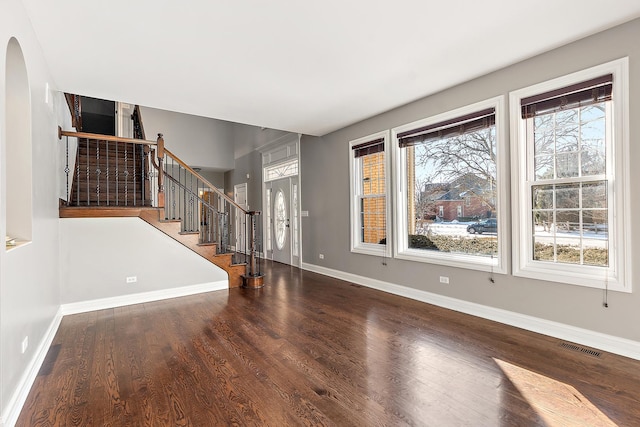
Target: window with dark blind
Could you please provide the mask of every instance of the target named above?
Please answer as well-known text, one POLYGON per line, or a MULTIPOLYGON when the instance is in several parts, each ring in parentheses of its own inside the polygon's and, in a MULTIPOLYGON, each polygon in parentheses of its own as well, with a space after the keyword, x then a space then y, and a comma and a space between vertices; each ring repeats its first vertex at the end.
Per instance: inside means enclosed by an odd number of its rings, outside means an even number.
POLYGON ((540 115, 556 113, 560 111, 590 106, 591 105, 600 104, 611 100, 613 85, 613 74, 608 74, 596 78, 581 82, 565 87, 545 92, 521 99, 521 114, 523 119, 531 118, 540 115))
POLYGON ((352 251, 369 254, 386 255, 390 245, 387 245, 388 233, 389 204, 388 195, 388 175, 386 147, 387 132, 377 134, 350 142, 351 176, 350 182, 351 190, 351 243, 352 251))
POLYGON ((421 127, 411 130, 402 132, 397 135, 399 144, 401 148, 438 140, 457 137, 490 128, 495 125, 495 108, 490 108, 468 114, 421 127))
POLYGON ((514 274, 588 286, 625 289, 619 279, 625 276, 624 243, 619 241, 626 217, 623 200, 625 183, 624 155, 626 143, 623 119, 626 79, 625 60, 614 62, 588 70, 513 92, 511 96, 512 110, 512 128, 518 133, 512 140, 513 149, 519 160, 514 166, 514 177, 518 199, 515 205, 515 219, 522 232, 516 235, 514 250, 514 274))
POLYGON ((499 97, 394 129, 396 140, 396 168, 403 187, 397 195, 399 204, 396 232, 398 243, 398 257, 454 265, 469 268, 503 270, 504 264, 500 230, 504 228, 500 223, 499 137, 497 112, 504 99, 499 97))

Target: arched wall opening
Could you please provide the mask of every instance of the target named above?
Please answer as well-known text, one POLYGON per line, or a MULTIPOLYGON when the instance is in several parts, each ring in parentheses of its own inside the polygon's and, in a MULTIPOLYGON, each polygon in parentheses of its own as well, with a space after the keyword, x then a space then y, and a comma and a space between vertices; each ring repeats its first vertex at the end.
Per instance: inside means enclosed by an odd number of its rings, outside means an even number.
POLYGON ((26 66, 22 50, 17 40, 12 37, 8 43, 6 54, 5 91, 5 127, 6 161, 5 174, 3 178, 6 184, 6 234, 20 242, 32 240, 32 156, 30 91, 26 66))

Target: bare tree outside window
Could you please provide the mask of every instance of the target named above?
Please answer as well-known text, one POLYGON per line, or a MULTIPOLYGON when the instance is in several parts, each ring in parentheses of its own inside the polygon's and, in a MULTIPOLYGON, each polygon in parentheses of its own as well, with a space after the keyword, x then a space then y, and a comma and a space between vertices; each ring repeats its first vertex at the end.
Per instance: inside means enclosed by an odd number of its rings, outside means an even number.
POLYGON ((496 256, 498 251, 497 233, 493 230, 482 234, 471 234, 466 230, 470 225, 496 216, 497 187, 496 140, 495 124, 465 133, 463 125, 457 135, 438 138, 431 137, 424 141, 405 149, 414 150, 413 155, 407 157, 407 170, 413 170, 413 174, 407 174, 408 188, 414 188, 413 206, 414 218, 409 218, 409 222, 415 224, 415 234, 409 233, 409 247, 420 249, 488 256, 496 256))
POLYGON ((535 184, 531 186, 534 246, 533 256, 535 260, 584 265, 608 266, 608 204, 606 172, 606 101, 591 105, 563 110, 537 116, 531 119, 533 123, 534 175, 535 184))

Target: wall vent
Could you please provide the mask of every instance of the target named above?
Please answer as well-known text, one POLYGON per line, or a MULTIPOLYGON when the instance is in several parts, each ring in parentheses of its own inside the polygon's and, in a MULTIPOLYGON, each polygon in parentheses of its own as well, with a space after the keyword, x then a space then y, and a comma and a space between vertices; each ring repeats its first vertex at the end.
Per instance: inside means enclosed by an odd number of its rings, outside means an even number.
POLYGON ((560 344, 561 347, 574 351, 579 352, 595 357, 601 357, 602 353, 602 352, 590 349, 576 345, 564 342, 560 344))

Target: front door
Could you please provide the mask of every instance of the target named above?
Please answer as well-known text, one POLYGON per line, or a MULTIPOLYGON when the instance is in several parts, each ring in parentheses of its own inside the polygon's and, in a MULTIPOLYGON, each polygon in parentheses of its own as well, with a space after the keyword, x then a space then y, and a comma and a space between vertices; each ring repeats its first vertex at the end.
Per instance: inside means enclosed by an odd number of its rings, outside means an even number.
POLYGON ((291 230, 291 201, 290 197, 291 191, 291 187, 290 178, 285 178, 272 182, 271 199, 272 244, 273 254, 273 260, 291 265, 292 261, 291 240, 292 235, 291 230))

